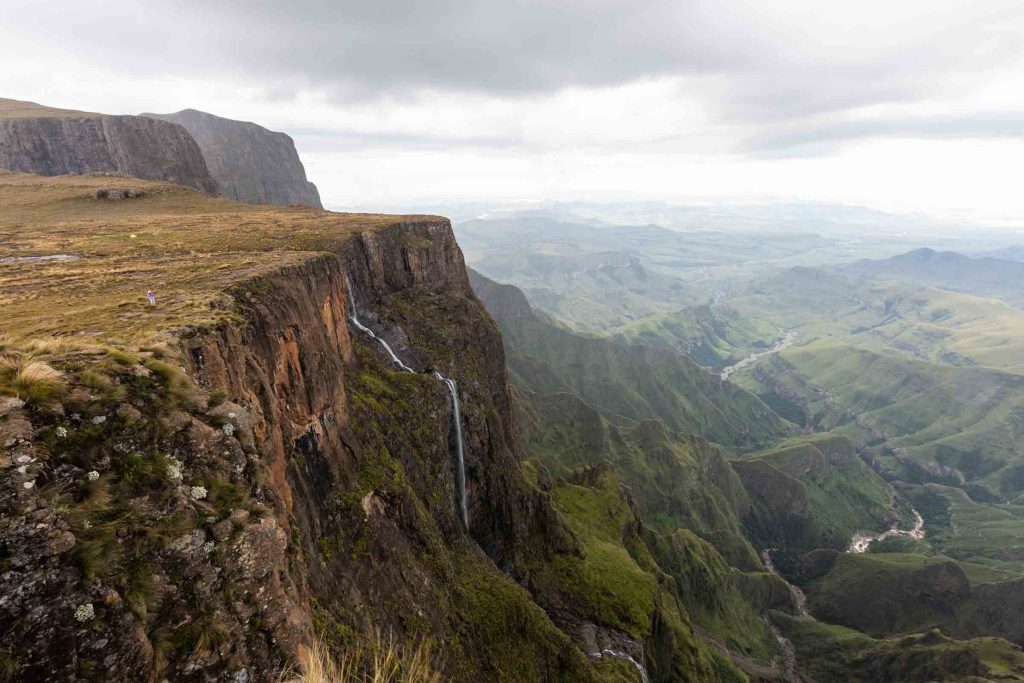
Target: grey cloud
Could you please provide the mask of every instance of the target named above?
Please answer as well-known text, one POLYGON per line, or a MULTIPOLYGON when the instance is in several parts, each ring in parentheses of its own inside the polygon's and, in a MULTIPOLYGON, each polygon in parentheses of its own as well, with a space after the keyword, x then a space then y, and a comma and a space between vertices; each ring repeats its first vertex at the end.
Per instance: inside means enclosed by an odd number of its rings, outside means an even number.
POLYGON ((524 144, 519 137, 488 135, 469 135, 465 136, 453 135, 381 133, 351 130, 292 128, 288 132, 302 149, 314 149, 318 152, 336 152, 384 148, 391 148, 425 150, 449 150, 454 148, 485 149, 492 150, 511 149, 524 144))
POLYGON ((769 129, 747 139, 742 145, 742 149, 764 156, 798 156, 817 155, 833 151, 841 145, 856 140, 876 138, 951 139, 997 139, 1024 138, 1024 111, 1007 112, 979 112, 972 115, 923 117, 919 116, 883 117, 860 121, 839 121, 823 124, 806 123, 782 130, 769 129))
MULTIPOLYGON (((340 104, 362 98, 403 99, 424 91, 444 94, 485 93, 502 97, 526 97, 567 88, 612 86, 660 76, 690 76, 679 96, 708 103, 718 121, 757 129, 741 149, 767 154, 816 152, 862 136, 897 134, 898 123, 818 125, 815 121, 868 106, 924 100, 955 76, 967 79, 1020 57, 1024 44, 1013 29, 1024 19, 1024 7, 1011 0, 981 0, 938 32, 903 40, 898 29, 885 36, 851 36, 843 25, 826 26, 819 35, 777 30, 794 22, 773 16, 773 3, 759 0, 317 0, 140 0, 126 4, 99 0, 12 0, 4 23, 20 33, 38 38, 41 49, 60 47, 93 62, 139 74, 191 76, 265 86, 268 100, 287 99, 314 88, 340 104)), ((361 144, 412 143, 413 139, 372 139, 361 143, 344 131, 330 139, 314 135, 321 144, 348 149, 361 144)), ((492 139, 465 140, 458 136, 420 139, 421 144, 515 145, 515 140, 492 139)), ((819 3, 808 10, 828 15, 828 3, 819 3)), ((934 123, 929 134, 937 136, 943 125, 934 123)))

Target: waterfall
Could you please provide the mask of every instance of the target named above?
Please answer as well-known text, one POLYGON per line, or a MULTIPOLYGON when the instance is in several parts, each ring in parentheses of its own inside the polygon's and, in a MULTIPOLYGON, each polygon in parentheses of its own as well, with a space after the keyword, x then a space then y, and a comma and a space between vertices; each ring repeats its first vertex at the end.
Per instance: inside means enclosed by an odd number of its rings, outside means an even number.
POLYGON ((628 653, 608 648, 604 648, 597 656, 609 656, 615 658, 622 659, 631 662, 637 669, 641 683, 648 683, 649 679, 645 667, 630 655, 628 653))
MULTIPOLYGON (((456 478, 459 514, 465 531, 469 529, 465 482, 464 446, 460 406, 456 382, 436 371, 432 374, 436 379, 445 385, 451 397, 453 414, 453 419, 456 436, 456 478)), ((353 290, 350 280, 346 274, 346 283, 348 291, 349 306, 348 317, 355 327, 376 341, 384 348, 394 365, 404 372, 418 373, 400 359, 387 342, 358 320, 353 290)))
POLYGON ((361 323, 357 316, 353 290, 350 280, 346 277, 346 282, 348 290, 349 300, 349 317, 352 323, 360 330, 382 345, 394 364, 403 371, 413 373, 417 372, 404 363, 396 354, 385 340, 379 337, 370 329, 361 323))
POLYGON ((451 397, 456 437, 457 475, 456 479, 459 499, 459 509, 464 528, 468 530, 469 526, 468 519, 468 514, 466 502, 464 453, 460 405, 458 395, 457 386, 454 380, 445 377, 436 371, 433 375, 448 388, 451 397))

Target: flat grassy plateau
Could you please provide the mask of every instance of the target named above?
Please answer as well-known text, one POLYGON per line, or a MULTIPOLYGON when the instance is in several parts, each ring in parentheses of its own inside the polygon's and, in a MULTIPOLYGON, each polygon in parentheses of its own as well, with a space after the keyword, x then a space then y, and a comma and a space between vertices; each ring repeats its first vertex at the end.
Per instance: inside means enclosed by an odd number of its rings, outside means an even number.
POLYGON ((304 207, 253 206, 206 196, 194 190, 165 183, 110 176, 73 176, 45 177, 0 171, 0 333, 16 342, 48 336, 140 342, 182 326, 212 324, 231 315, 226 289, 233 285, 328 252, 337 252, 354 234, 420 218, 364 214, 341 214, 304 207), (143 191, 142 197, 121 200, 95 199, 97 189, 143 191), (75 258, 39 260, 25 257, 54 257, 62 254, 75 258), (154 291, 157 306, 148 305, 147 292, 154 291))

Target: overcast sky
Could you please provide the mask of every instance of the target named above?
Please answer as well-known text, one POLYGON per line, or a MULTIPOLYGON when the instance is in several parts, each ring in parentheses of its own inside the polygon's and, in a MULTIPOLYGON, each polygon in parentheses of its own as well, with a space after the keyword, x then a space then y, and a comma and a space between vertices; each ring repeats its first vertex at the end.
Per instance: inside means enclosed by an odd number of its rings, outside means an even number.
POLYGON ((758 200, 774 198, 836 201, 1024 227, 1021 168, 1024 157, 1024 3, 1019 0, 716 0, 604 0, 472 1, 183 0, 99 2, 95 0, 0 0, 0 96, 108 113, 168 112, 190 107, 256 122, 291 134, 328 207, 474 199, 628 198, 758 200))

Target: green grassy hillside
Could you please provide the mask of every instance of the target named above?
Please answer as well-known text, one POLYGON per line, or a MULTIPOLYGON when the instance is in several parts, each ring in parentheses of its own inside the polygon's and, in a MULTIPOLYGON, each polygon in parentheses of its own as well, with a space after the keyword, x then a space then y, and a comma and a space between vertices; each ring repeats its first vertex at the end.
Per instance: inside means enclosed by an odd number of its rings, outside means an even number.
MULTIPOLYGON (((596 627, 596 642, 610 642, 613 649, 626 650, 630 641, 644 644, 648 671, 652 680, 695 681, 744 681, 748 679, 721 651, 704 641, 695 628, 678 585, 660 569, 645 540, 646 532, 617 477, 606 466, 581 470, 549 487, 555 507, 568 525, 581 552, 536 559, 531 563, 528 587, 557 623, 578 624, 588 622, 596 627)), ((774 652, 770 636, 766 638, 744 632, 742 646, 766 657, 774 652)), ((756 620, 755 608, 744 602, 750 618, 756 620)), ((616 667, 622 663, 606 658, 607 663, 616 667)), ((636 676, 627 666, 625 673, 636 676)))
POLYGON ((703 369, 681 354, 670 351, 617 343, 574 333, 560 326, 545 315, 526 311, 518 304, 512 312, 508 304, 510 291, 475 273, 471 273, 471 283, 501 327, 511 379, 522 388, 540 394, 568 392, 577 394, 612 423, 630 427, 645 419, 661 419, 670 430, 696 434, 723 445, 748 448, 762 444, 792 431, 792 427, 752 394, 703 369))
POLYGON ((902 486, 904 495, 926 518, 927 541, 932 548, 961 562, 985 568, 988 573, 984 581, 998 581, 1024 577, 1024 504, 979 503, 973 500, 960 488, 935 484, 923 486, 902 486))
POLYGON ((761 565, 756 552, 744 536, 740 520, 751 507, 742 484, 718 449, 700 438, 670 433, 661 421, 647 420, 634 427, 619 427, 610 423, 575 394, 537 395, 520 389, 515 392, 517 415, 524 444, 530 454, 541 459, 554 476, 567 476, 579 468, 609 462, 628 487, 646 524, 659 532, 669 533, 681 528, 687 528, 713 544, 732 564, 740 568, 760 570, 761 565))
POLYGON ((838 555, 825 575, 809 582, 805 587, 811 612, 823 621, 840 624, 877 637, 919 631, 948 624, 951 616, 970 596, 970 584, 964 571, 954 562, 947 558, 897 553, 871 554, 847 554, 838 555))
POLYGON ((803 620, 783 615, 775 615, 775 619, 782 625, 784 634, 794 644, 801 666, 819 683, 849 683, 927 681, 945 682, 1024 681, 1024 655, 1019 648, 1001 638, 987 637, 956 641, 935 630, 926 633, 886 639, 875 639, 854 630, 811 620, 803 620))
POLYGON ((894 477, 917 482, 934 481, 960 485, 971 482, 983 494, 1010 500, 1024 491, 1024 477, 1014 476, 1024 459, 1024 377, 989 369, 945 366, 867 351, 836 342, 822 340, 784 351, 739 375, 738 382, 771 403, 799 406, 816 428, 834 430, 850 438, 857 447, 869 449, 894 477))
POLYGON ((613 421, 628 424, 651 418, 660 418, 670 429, 698 434, 709 440, 732 446, 751 446, 763 443, 786 432, 788 425, 752 394, 713 375, 679 354, 640 346, 628 346, 577 335, 537 319, 500 321, 513 380, 525 387, 543 393, 569 389, 575 392, 613 421), (538 373, 537 361, 549 372, 538 373))
POLYGON ((749 493, 752 503, 744 522, 752 538, 762 547, 804 551, 819 548, 845 549, 854 533, 860 530, 885 530, 898 517, 893 505, 894 495, 890 487, 858 457, 850 441, 843 437, 827 434, 793 438, 773 448, 746 456, 732 463, 749 493))
POLYGON ((768 348, 782 336, 776 327, 764 321, 741 315, 734 309, 726 305, 716 304, 687 307, 671 313, 649 316, 606 330, 605 334, 613 340, 679 352, 700 365, 719 370, 755 352, 768 348))
POLYGON ((863 281, 841 271, 827 271, 820 269, 795 268, 754 280, 745 294, 729 301, 742 320, 766 322, 799 332, 802 339, 833 338, 856 347, 945 364, 966 366, 981 365, 1019 374, 1024 370, 1024 311, 997 300, 898 281, 863 281))
POLYGON ((989 636, 1004 638, 1019 645, 1024 643, 1024 623, 1018 618, 1024 605, 1024 579, 987 581, 998 574, 983 566, 960 562, 944 556, 906 553, 851 554, 845 553, 826 558, 809 556, 801 560, 801 565, 818 568, 803 580, 811 613, 823 621, 848 627, 876 637, 896 635, 935 628, 958 638, 989 636))
POLYGON ((1015 305, 1024 304, 1024 263, 988 257, 977 258, 950 251, 937 251, 927 248, 921 248, 883 260, 862 260, 845 267, 845 271, 862 276, 874 278, 893 278, 922 283, 949 290, 999 298, 1015 305))

